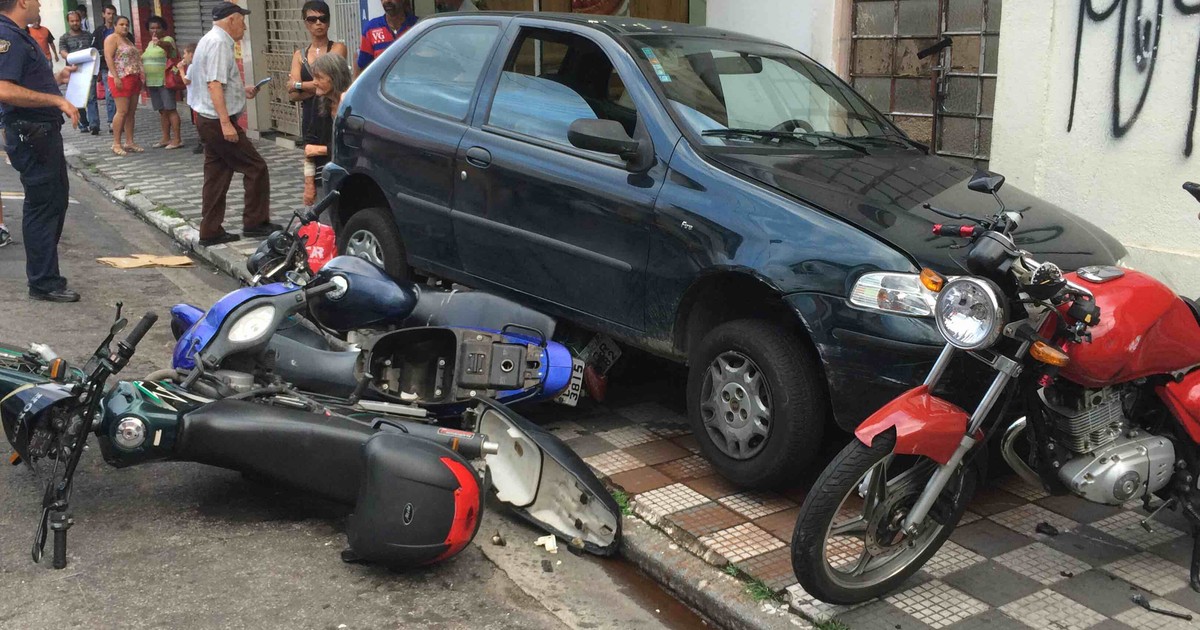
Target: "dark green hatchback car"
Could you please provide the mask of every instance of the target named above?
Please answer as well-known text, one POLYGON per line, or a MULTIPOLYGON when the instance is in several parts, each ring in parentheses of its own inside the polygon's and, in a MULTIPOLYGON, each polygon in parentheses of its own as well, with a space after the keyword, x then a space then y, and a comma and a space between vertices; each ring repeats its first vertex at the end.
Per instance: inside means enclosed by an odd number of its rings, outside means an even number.
MULTIPOLYGON (((747 487, 785 482, 809 462, 830 420, 846 430, 923 377, 943 343, 930 317, 933 296, 918 281, 923 266, 951 275, 959 271, 953 239, 932 236, 930 226, 943 219, 921 207, 926 203, 979 217, 993 214, 996 201, 966 188, 973 171, 929 154, 831 72, 795 50, 753 37, 672 23, 575 15, 471 13, 424 19, 366 70, 346 96, 336 124, 333 161, 325 170, 326 187, 342 191, 336 218, 340 251, 370 258, 399 278, 417 271, 501 294, 644 350, 689 364, 688 413, 704 454, 725 477, 747 487)), ((1007 205, 1028 208, 1016 242, 1066 269, 1117 262, 1126 252, 1118 241, 1078 217, 1010 187, 1001 192, 1007 205)))

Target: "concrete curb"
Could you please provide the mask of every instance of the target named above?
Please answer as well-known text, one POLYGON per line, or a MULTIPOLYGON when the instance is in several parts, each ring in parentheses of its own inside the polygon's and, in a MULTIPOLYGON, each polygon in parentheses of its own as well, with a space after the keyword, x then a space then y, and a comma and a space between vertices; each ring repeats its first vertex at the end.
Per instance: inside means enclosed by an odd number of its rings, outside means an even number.
POLYGON ((626 516, 623 523, 622 555, 679 599, 722 627, 773 630, 777 629, 814 628, 811 622, 789 611, 787 603, 755 603, 746 595, 741 581, 716 569, 705 561, 671 541, 668 535, 635 516, 626 516))
MULTIPOLYGON (((702 551, 697 544, 682 546, 672 541, 670 535, 654 526, 653 514, 625 517, 622 555, 679 599, 722 627, 771 630, 813 627, 809 621, 790 612, 786 603, 756 603, 746 595, 741 581, 721 571, 717 565, 725 564, 720 556, 709 551, 703 559, 694 554, 702 551)), ((92 167, 77 156, 68 156, 68 165, 80 177, 221 271, 246 282, 250 278, 242 255, 223 245, 210 248, 199 245, 197 228, 186 219, 164 215, 153 202, 139 193, 129 194, 125 185, 92 171, 92 167)), ((671 527, 667 521, 660 521, 660 526, 671 527)))
POLYGON ((86 181, 103 192, 109 197, 169 236, 176 242, 225 273, 245 282, 251 278, 245 267, 245 257, 224 245, 209 248, 198 245, 198 229, 186 219, 168 216, 159 211, 159 207, 141 193, 129 194, 126 186, 92 170, 92 166, 76 155, 67 157, 68 167, 86 181))

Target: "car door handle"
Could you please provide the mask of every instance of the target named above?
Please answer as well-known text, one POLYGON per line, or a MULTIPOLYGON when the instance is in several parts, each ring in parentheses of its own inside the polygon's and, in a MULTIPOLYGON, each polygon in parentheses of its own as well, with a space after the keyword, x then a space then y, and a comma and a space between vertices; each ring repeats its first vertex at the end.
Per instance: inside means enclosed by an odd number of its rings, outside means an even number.
POLYGON ((489 151, 480 147, 470 147, 466 153, 466 161, 472 165, 481 168, 486 168, 490 165, 492 157, 489 151))
POLYGON ((346 117, 344 125, 347 131, 360 132, 363 130, 365 122, 365 118, 355 115, 350 115, 346 117))

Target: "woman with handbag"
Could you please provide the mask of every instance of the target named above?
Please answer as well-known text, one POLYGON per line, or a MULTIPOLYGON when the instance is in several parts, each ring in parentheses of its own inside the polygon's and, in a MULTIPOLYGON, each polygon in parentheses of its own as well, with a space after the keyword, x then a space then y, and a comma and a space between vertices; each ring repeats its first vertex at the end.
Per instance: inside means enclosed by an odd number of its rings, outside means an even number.
POLYGON ((173 38, 166 35, 168 28, 165 19, 159 16, 151 16, 148 20, 150 40, 142 54, 142 64, 144 68, 146 80, 146 88, 153 108, 160 116, 161 140, 152 146, 156 148, 177 149, 183 146, 181 135, 181 122, 176 107, 176 93, 184 87, 177 66, 179 57, 173 38))

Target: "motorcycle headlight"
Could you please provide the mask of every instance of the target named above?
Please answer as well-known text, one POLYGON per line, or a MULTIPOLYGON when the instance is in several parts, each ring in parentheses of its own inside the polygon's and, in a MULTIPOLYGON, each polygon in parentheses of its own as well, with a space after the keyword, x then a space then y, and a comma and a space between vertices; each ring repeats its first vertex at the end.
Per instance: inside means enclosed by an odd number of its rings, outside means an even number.
POLYGON ((998 339, 1005 323, 1005 309, 999 298, 999 292, 989 281, 972 277, 962 277, 948 282, 938 295, 935 306, 935 316, 938 329, 949 344, 964 350, 976 350, 990 346, 998 339))
POLYGON ((933 307, 938 295, 925 287, 918 274, 886 272, 873 272, 862 275, 852 288, 849 299, 851 304, 858 307, 887 313, 911 316, 925 317, 933 314, 933 307))
POLYGON ((265 304, 250 310, 240 317, 231 327, 228 337, 229 341, 235 343, 245 343, 254 341, 265 335, 274 319, 276 311, 275 305, 265 304))

